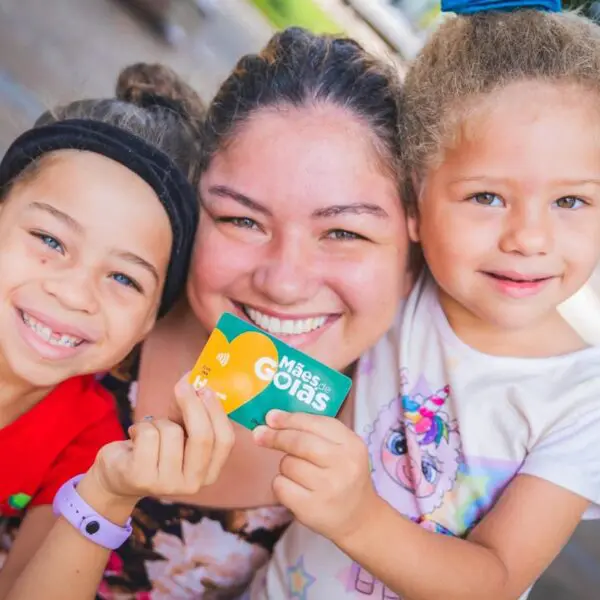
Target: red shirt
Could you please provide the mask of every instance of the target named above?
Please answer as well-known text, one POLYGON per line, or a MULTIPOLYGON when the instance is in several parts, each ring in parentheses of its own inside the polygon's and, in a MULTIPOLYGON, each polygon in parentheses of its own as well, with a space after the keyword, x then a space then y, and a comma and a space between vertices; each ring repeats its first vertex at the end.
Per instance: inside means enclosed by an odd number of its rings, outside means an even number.
POLYGON ((124 439, 123 431, 119 422, 114 399, 96 380, 92 375, 71 378, 57 386, 50 394, 17 420, 0 430, 0 516, 19 515, 26 506, 51 504, 59 487, 70 478, 88 470, 101 447, 112 441, 124 439))

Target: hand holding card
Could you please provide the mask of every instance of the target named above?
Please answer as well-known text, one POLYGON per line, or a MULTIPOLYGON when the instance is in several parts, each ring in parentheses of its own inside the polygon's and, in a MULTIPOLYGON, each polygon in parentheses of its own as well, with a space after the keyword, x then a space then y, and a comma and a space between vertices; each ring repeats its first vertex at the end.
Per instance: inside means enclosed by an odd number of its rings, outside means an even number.
POLYGON ((250 429, 264 424, 267 412, 273 408, 291 412, 303 412, 327 416, 336 416, 351 386, 349 378, 290 346, 249 323, 229 313, 225 313, 218 322, 190 375, 190 383, 198 389, 208 385, 217 395, 231 419, 250 429))

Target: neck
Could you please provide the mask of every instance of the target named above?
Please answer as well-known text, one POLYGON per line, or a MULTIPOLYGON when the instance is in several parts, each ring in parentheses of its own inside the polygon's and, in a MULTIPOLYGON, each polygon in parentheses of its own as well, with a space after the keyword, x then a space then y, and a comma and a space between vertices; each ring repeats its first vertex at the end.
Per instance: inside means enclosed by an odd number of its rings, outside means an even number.
POLYGON ((22 379, 15 374, 6 362, 3 357, 0 357, 0 429, 9 425, 32 408, 50 392, 52 388, 39 388, 22 379))
POLYGON ((448 321, 454 332, 465 344, 482 353, 498 356, 530 358, 545 358, 562 355, 584 349, 587 345, 555 309, 525 328, 508 329, 483 320, 466 309, 440 289, 440 303, 448 321))

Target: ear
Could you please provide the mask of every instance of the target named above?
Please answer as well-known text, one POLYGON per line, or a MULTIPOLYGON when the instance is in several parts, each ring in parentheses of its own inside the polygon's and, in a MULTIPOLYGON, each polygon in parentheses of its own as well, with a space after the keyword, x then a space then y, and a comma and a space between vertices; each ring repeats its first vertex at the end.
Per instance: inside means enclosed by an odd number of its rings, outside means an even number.
POLYGON ((412 243, 419 243, 420 239, 419 234, 419 221, 418 216, 416 212, 416 206, 413 214, 407 217, 407 224, 409 237, 412 243))
POLYGON ((419 226, 419 209, 420 187, 418 179, 414 172, 411 176, 411 180, 409 185, 410 189, 408 192, 410 197, 410 211, 407 217, 407 224, 409 237, 412 243, 420 243, 419 226))

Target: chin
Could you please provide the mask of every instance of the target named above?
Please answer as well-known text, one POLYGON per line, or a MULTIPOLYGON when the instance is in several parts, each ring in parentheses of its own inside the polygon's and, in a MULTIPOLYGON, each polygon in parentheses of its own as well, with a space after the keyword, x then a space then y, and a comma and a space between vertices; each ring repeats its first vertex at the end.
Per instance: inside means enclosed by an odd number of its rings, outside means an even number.
POLYGON ((508 310, 503 312, 498 312, 491 315, 484 316, 484 320, 491 324, 499 328, 508 331, 513 331, 524 330, 536 325, 544 318, 538 311, 514 311, 508 310))
POLYGON ((66 380, 80 374, 80 370, 66 365, 62 365, 37 363, 21 359, 14 364, 11 364, 11 369, 17 378, 35 388, 43 388, 54 387, 66 380))

